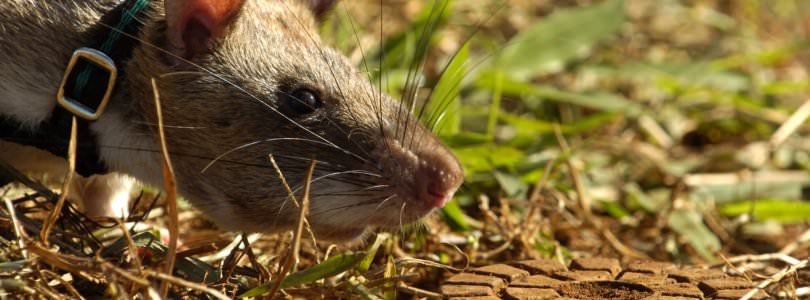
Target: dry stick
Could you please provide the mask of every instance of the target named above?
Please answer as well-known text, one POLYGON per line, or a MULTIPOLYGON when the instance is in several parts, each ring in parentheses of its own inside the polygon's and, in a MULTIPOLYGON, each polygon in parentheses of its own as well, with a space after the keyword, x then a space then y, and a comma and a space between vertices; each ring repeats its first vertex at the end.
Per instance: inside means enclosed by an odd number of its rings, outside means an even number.
MULTIPOLYGON (((271 163, 276 171, 280 181, 281 181, 282 185, 286 190, 289 196, 293 201, 296 207, 300 207, 297 199, 296 199, 293 191, 289 185, 281 169, 274 158, 273 154, 269 154, 268 156, 271 163)), ((305 225, 307 231, 310 235, 314 244, 318 244, 317 243, 315 236, 307 219, 304 219, 305 225)))
POLYGON ((806 267, 808 264, 808 260, 806 259, 796 264, 792 265, 775 274, 769 278, 763 281, 738 300, 748 300, 752 298, 758 291, 762 290, 769 285, 775 282, 781 281, 785 277, 789 275, 794 274, 800 269, 806 267))
POLYGON ((226 300, 230 300, 231 298, 219 291, 208 287, 204 285, 182 279, 182 278, 177 277, 162 273, 149 270, 145 270, 145 275, 159 279, 165 282, 170 282, 177 285, 196 290, 206 293, 218 299, 226 300))
POLYGON ((770 146, 774 149, 781 145, 782 143, 800 127, 810 115, 810 98, 808 98, 776 131, 771 137, 769 141, 770 146))
MULTIPOLYGON (((143 269, 142 264, 137 252, 135 244, 130 235, 129 231, 120 219, 115 219, 118 226, 122 231, 124 236, 127 243, 127 247, 134 266, 137 271, 138 275, 143 275, 143 269)), ((128 287, 130 288, 129 292, 131 293, 135 291, 133 283, 128 287)))
MULTIPOLYGON (((146 276, 161 280, 165 282, 170 282, 175 284, 181 286, 206 293, 218 299, 232 299, 221 292, 197 283, 192 282, 163 273, 150 270, 144 270, 143 274, 146 276)), ((112 271, 121 276, 130 280, 135 283, 145 287, 149 287, 149 282, 146 280, 136 276, 125 270, 117 267, 108 262, 101 262, 101 268, 112 271)), ((147 292, 152 293, 151 288, 147 292)))
MULTIPOLYGON (((753 281, 750 275, 745 272, 729 261, 728 258, 721 254, 720 253, 720 258, 725 262, 725 266, 730 268, 734 270, 736 273, 741 275, 747 280, 750 282, 754 282, 753 281)), ((724 270, 722 271, 726 272, 728 271, 724 270)))
MULTIPOLYGON (((160 98, 156 82, 153 77, 151 80, 158 124, 158 130, 163 161, 164 188, 166 191, 167 212, 169 217, 169 234, 170 236, 165 268, 167 274, 172 274, 174 267, 176 258, 178 234, 178 225, 179 221, 178 217, 176 197, 176 186, 175 175, 172 166, 167 147, 164 129, 160 98)), ((169 285, 169 281, 162 281, 160 291, 161 298, 165 298, 168 293, 169 285)))
POLYGON ((443 296, 441 294, 421 289, 415 287, 409 286, 402 282, 399 282, 397 286, 398 290, 411 295, 422 298, 435 299, 443 299, 443 296))
MULTIPOLYGON (((592 202, 590 198, 585 191, 577 169, 570 158, 566 158, 565 161, 568 168, 570 177, 575 186, 576 193, 586 221, 591 224, 594 228, 598 229, 606 240, 610 243, 613 248, 625 256, 645 259, 649 259, 648 256, 624 245, 618 238, 597 220, 593 216, 591 208, 592 202)), ((563 136, 559 126, 559 124, 554 123, 554 131, 559 145, 564 155, 570 155, 571 150, 563 136)))
POLYGON ((22 229, 18 219, 16 215, 16 211, 10 199, 6 198, 4 193, 3 199, 5 203, 7 209, 11 218, 18 244, 22 255, 25 260, 28 260, 28 253, 26 249, 25 243, 25 239, 28 238, 25 233, 22 229))
MULTIPOLYGON (((592 202, 589 196, 585 192, 578 171, 569 156, 565 160, 567 168, 568 166, 570 178, 574 184, 576 192, 578 196, 580 205, 585 215, 586 219, 591 220, 592 216, 592 202)), ((571 150, 567 142, 563 136, 560 127, 559 129, 559 124, 555 123, 553 127, 555 135, 562 152, 562 154, 567 156, 571 154, 571 150)))
POLYGON ((791 265, 795 265, 801 263, 801 261, 791 256, 785 254, 779 253, 769 253, 767 254, 749 255, 745 255, 735 256, 727 259, 730 263, 747 262, 756 261, 779 260, 783 262, 791 265))
POLYGON ((85 299, 75 288, 71 283, 64 279, 56 273, 52 271, 48 270, 39 270, 44 274, 48 274, 53 277, 63 285, 68 292, 78 299, 84 300, 85 299))
MULTIPOLYGON (((550 160, 547 164, 544 169, 543 175, 539 178, 534 187, 529 197, 530 206, 530 210, 526 215, 526 220, 530 221, 533 216, 538 212, 540 208, 539 206, 542 205, 544 199, 541 193, 544 190, 551 172, 553 169, 555 164, 554 160, 550 160)), ((541 222, 530 222, 525 228, 525 230, 529 230, 536 226, 535 224, 539 224, 541 222)))
POLYGON ((135 269, 138 270, 138 274, 143 274, 143 267, 139 256, 138 255, 134 241, 129 233, 129 231, 126 227, 121 221, 120 219, 115 219, 115 220, 119 227, 122 231, 128 246, 129 253, 132 258, 135 269))
POLYGON ((312 160, 308 169, 304 183, 304 195, 303 195, 298 218, 298 224, 295 232, 292 246, 286 260, 282 265, 282 269, 269 294, 271 300, 274 297, 281 287, 283 281, 292 267, 299 262, 301 237, 303 233, 305 220, 309 210, 310 201, 309 196, 312 177, 316 163, 316 161, 312 160))
POLYGON ((56 205, 47 218, 40 232, 40 238, 46 248, 49 247, 48 239, 52 225, 55 223, 61 213, 65 201, 68 193, 70 184, 73 178, 75 167, 75 159, 77 139, 77 119, 73 115, 67 156, 68 162, 68 169, 64 180, 62 184, 61 195, 60 195, 56 205))
POLYGON ((270 279, 270 274, 268 270, 258 262, 258 261, 247 238, 247 234, 243 233, 241 235, 242 245, 243 243, 244 247, 246 253, 252 266, 258 270, 260 274, 259 278, 259 282, 263 282, 270 279))
POLYGON ((39 276, 40 280, 37 281, 37 286, 40 287, 40 291, 45 292, 47 293, 44 293, 50 296, 51 295, 58 295, 59 293, 54 288, 51 284, 49 284, 50 281, 41 270, 41 265, 37 265, 35 266, 34 267, 34 272, 39 276))
POLYGON ((781 254, 789 255, 798 249, 800 245, 810 241, 810 229, 808 229, 799 236, 798 238, 782 248, 779 252, 781 254))

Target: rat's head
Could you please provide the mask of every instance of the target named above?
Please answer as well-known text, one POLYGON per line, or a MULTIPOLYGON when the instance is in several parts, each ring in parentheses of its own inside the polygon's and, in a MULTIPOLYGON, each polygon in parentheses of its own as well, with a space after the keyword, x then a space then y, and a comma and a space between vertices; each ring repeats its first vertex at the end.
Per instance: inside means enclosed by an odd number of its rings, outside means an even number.
MULTIPOLYGON (((450 199, 461 183, 463 175, 459 163, 449 150, 402 105, 379 91, 342 55, 322 44, 316 30, 317 18, 331 5, 331 1, 277 0, 196 0, 166 1, 166 26, 155 26, 150 39, 172 50, 172 55, 150 48, 134 59, 144 59, 143 78, 157 77, 169 145, 182 194, 226 229, 250 231, 275 231, 289 229, 296 222, 298 209, 281 182, 270 158, 274 159, 299 201, 310 161, 317 161, 311 184, 309 222, 319 239, 348 239, 359 235, 369 227, 392 227, 414 222, 450 199)), ((144 111, 153 110, 149 94, 145 94, 144 111)), ((145 113, 150 116, 146 123, 154 123, 154 113, 145 113)))

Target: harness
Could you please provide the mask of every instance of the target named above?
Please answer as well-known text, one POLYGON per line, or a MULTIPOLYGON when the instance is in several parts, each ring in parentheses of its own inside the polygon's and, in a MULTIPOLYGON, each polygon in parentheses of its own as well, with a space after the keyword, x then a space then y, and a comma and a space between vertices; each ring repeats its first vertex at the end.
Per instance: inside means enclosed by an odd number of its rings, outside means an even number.
POLYGON ((35 131, 23 130, 20 122, 0 115, 0 139, 11 142, 35 147, 49 152, 60 157, 67 158, 72 123, 76 121, 77 131, 76 172, 84 176, 108 173, 108 168, 99 156, 99 147, 96 136, 89 128, 103 113, 118 84, 123 77, 124 69, 134 50, 141 43, 133 37, 137 36, 143 24, 143 18, 151 0, 126 0, 100 18, 99 22, 88 30, 87 34, 92 42, 92 46, 75 49, 66 68, 59 88, 56 92, 56 105, 49 118, 37 126, 35 131))

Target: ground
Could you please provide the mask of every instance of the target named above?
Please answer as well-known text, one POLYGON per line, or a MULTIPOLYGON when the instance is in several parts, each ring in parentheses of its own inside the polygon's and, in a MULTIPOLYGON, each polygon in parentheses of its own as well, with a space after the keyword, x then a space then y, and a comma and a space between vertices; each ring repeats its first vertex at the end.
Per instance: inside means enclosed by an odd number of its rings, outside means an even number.
POLYGON ((59 178, 46 187, 30 181, 5 187, 3 199, 16 208, 13 216, 5 205, 0 216, 0 286, 10 294, 92 298, 161 293, 160 283, 168 283, 171 297, 207 298, 270 294, 301 298, 411 299, 474 295, 509 298, 557 296, 585 299, 639 299, 645 297, 741 297, 749 291, 756 297, 806 298, 809 292, 810 210, 807 193, 810 182, 809 101, 810 7, 799 0, 754 1, 684 0, 651 1, 497 0, 438 2, 404 0, 343 2, 323 25, 323 37, 361 66, 365 59, 370 79, 395 96, 401 95, 414 67, 421 72, 417 103, 445 113, 436 130, 459 157, 465 169, 465 184, 453 202, 415 226, 382 230, 364 240, 334 245, 288 234, 258 236, 220 231, 181 199, 175 277, 163 273, 172 211, 155 187, 137 193, 137 208, 127 224, 129 239, 116 223, 90 223, 69 204, 58 214, 46 245, 39 237, 58 198, 59 178), (682 286, 684 294, 667 294, 660 286, 682 286), (302 244, 297 255, 290 245, 302 244))

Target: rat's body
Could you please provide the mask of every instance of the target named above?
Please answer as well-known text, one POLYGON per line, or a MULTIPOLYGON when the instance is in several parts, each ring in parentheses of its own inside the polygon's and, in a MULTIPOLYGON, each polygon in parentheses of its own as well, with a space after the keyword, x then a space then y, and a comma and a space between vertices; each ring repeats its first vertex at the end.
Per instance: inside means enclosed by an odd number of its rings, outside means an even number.
MULTIPOLYGON (((294 190, 300 186, 311 158, 318 161, 313 183, 310 222, 319 238, 344 239, 360 235, 368 226, 395 226, 414 221, 449 199, 462 181, 461 167, 446 147, 388 96, 381 94, 341 55, 321 44, 316 31, 316 16, 331 1, 211 0, 166 0, 153 2, 147 13, 137 21, 144 23, 138 38, 144 41, 134 49, 105 113, 89 127, 97 139, 99 156, 111 171, 127 174, 147 183, 161 187, 162 178, 151 77, 158 83, 168 144, 181 193, 224 228, 247 231, 277 231, 291 228, 297 215, 267 156, 271 153, 294 190)), ((51 1, 7 0, 0 2, 0 116, 20 123, 21 130, 35 131, 54 109, 57 88, 73 49, 91 44, 85 32, 121 1, 115 0, 71 0, 51 1)))

